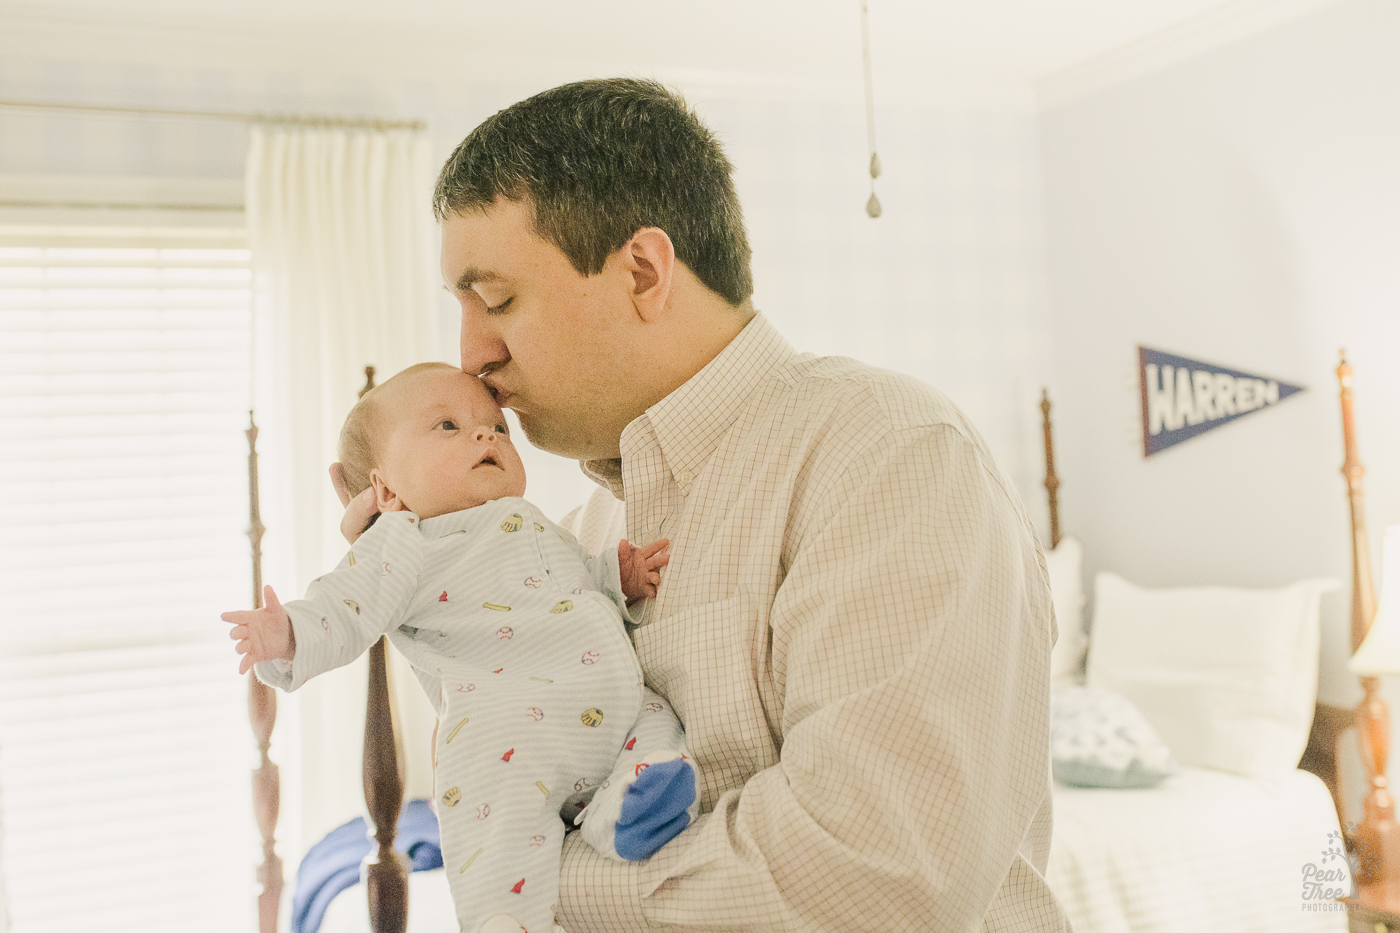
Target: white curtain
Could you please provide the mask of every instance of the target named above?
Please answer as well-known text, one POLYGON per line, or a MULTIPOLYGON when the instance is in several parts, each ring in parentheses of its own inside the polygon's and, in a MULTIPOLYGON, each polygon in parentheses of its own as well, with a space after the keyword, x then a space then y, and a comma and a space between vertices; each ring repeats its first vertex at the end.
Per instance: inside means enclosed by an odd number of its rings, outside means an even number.
MULTIPOLYGON (((431 212, 433 169, 426 133, 401 130, 257 127, 253 130, 247 164, 247 224, 254 271, 256 348, 255 390, 260 427, 263 520, 267 527, 265 576, 283 600, 300 597, 311 579, 334 567, 347 547, 337 530, 342 510, 327 478, 341 424, 364 382, 364 366, 376 366, 378 383, 416 361, 456 358, 455 348, 442 347, 436 233, 431 212)), ((291 871, 309 846, 327 831, 363 811, 361 768, 365 694, 364 659, 281 699, 273 752, 282 769, 282 814, 278 829, 279 849, 291 871)), ((409 764, 409 795, 430 795, 429 735, 434 715, 403 661, 391 651, 409 764)))
MULTIPOLYGON (((5 933, 9 928, 8 900, 6 896, 5 879, 3 871, 0 871, 0 933, 5 933)), ((4 830, 3 823, 0 823, 0 867, 4 866, 4 830)), ((1 814, 4 808, 0 808, 1 814)))

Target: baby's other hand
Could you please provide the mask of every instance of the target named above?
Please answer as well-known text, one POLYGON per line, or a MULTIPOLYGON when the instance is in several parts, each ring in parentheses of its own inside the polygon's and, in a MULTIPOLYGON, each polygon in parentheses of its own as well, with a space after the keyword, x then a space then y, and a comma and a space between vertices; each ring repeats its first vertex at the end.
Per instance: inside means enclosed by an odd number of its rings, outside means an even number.
POLYGON ((669 539, 661 539, 643 548, 636 548, 625 539, 619 541, 618 552, 622 591, 629 600, 655 598, 660 580, 660 569, 669 563, 669 539))
POLYGON ((337 462, 330 465, 329 472, 333 486, 341 503, 346 509, 341 521, 340 530, 347 541, 353 544, 362 533, 368 529, 378 514, 375 494, 372 487, 368 487, 355 497, 351 497, 345 481, 341 463, 337 462))
POLYGON ((295 638, 289 617, 270 586, 264 586, 264 608, 248 611, 235 611, 223 613, 220 618, 234 624, 229 636, 237 641, 236 651, 244 656, 240 665, 239 674, 246 673, 255 663, 271 660, 292 660, 295 650, 295 638))

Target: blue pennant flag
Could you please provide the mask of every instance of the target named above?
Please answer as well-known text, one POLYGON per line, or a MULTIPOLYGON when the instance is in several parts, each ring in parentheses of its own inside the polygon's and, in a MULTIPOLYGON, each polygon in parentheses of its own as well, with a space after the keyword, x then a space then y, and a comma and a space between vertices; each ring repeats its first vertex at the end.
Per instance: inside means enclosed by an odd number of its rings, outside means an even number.
POLYGON ((1144 453, 1147 457, 1251 413, 1272 407, 1304 389, 1272 378, 1237 371, 1139 346, 1144 453))

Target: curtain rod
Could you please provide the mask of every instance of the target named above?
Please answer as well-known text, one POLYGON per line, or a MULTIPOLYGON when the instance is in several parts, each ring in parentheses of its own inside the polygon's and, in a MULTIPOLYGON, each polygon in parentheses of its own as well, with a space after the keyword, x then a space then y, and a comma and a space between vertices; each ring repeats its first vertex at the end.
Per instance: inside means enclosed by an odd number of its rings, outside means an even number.
POLYGON ((0 201, 0 208, 39 209, 96 210, 112 211, 137 210, 215 212, 240 212, 245 210, 244 204, 226 204, 220 203, 200 204, 78 201, 31 201, 7 199, 0 201))
POLYGON ((171 117, 234 121, 251 124, 284 124, 288 125, 387 130, 403 129, 419 131, 425 130, 427 125, 425 120, 399 120, 364 117, 343 117, 328 115, 307 115, 149 108, 0 99, 0 108, 5 108, 113 114, 117 115, 171 117))

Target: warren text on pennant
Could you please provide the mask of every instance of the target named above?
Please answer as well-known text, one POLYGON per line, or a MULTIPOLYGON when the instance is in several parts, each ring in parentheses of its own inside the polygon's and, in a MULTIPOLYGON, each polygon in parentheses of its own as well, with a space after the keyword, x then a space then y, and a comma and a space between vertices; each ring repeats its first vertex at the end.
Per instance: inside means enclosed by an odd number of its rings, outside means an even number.
POLYGON ((1246 415, 1274 405, 1304 389, 1273 378, 1246 373, 1139 346, 1139 370, 1142 400, 1144 456, 1149 456, 1246 415))

